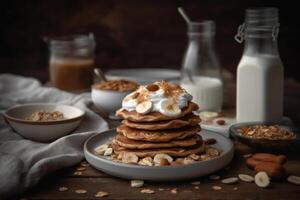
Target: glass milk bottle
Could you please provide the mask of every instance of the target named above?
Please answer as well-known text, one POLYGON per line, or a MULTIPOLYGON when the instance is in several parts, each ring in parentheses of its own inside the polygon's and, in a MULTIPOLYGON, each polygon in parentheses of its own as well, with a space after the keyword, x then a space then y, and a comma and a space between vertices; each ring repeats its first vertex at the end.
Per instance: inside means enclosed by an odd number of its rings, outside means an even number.
POLYGON ((282 121, 283 107, 283 84, 284 74, 282 62, 278 53, 277 42, 277 37, 279 29, 278 16, 278 9, 274 8, 262 8, 258 9, 246 9, 245 23, 239 27, 239 31, 236 37, 237 41, 241 42, 245 40, 244 52, 237 69, 237 122, 255 121, 276 122, 282 121))
POLYGON ((193 97, 193 101, 197 103, 200 107, 200 111, 209 111, 220 112, 222 108, 223 96, 223 83, 221 77, 221 71, 219 63, 217 56, 215 52, 214 42, 215 30, 215 23, 212 21, 205 21, 201 22, 192 22, 188 24, 188 33, 187 33, 189 40, 188 46, 184 57, 181 72, 181 86, 189 92, 193 97))

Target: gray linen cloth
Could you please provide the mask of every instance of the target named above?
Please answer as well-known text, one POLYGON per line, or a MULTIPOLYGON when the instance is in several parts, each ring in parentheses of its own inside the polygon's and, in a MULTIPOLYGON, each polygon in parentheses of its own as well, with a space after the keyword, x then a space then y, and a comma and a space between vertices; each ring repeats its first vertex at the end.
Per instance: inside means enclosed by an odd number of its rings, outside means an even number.
POLYGON ((19 193, 38 183, 42 177, 50 172, 79 163, 83 158, 83 143, 89 137, 94 134, 108 129, 107 123, 99 116, 90 110, 86 105, 91 102, 89 95, 76 95, 58 90, 58 89, 47 87, 42 87, 40 82, 35 79, 8 74, 2 74, 0 77, 0 112, 2 113, 11 106, 19 104, 43 102, 44 103, 55 103, 71 105, 75 106, 85 111, 85 116, 79 127, 73 133, 63 137, 51 143, 41 143, 28 140, 23 138, 15 132, 8 126, 4 122, 2 114, 0 116, 0 199, 8 197, 19 193))

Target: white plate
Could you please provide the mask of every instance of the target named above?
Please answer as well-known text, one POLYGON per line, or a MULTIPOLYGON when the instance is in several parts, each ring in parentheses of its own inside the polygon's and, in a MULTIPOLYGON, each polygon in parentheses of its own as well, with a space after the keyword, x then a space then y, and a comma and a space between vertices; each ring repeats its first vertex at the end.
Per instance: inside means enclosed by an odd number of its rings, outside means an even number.
POLYGON ((167 166, 157 167, 143 166, 128 164, 120 163, 112 161, 105 157, 97 155, 94 151, 95 148, 102 144, 106 143, 109 138, 114 137, 116 134, 115 128, 98 134, 91 137, 85 142, 84 147, 84 154, 86 159, 93 167, 106 173, 118 177, 128 179, 136 179, 156 181, 164 181, 179 180, 190 179, 213 173, 225 167, 232 160, 234 153, 233 142, 232 144, 231 140, 217 133, 205 130, 200 133, 203 139, 210 138, 215 138, 218 142, 213 146, 223 151, 219 157, 206 161, 201 161, 186 165, 174 166, 167 166))
POLYGON ((181 71, 172 69, 164 68, 131 68, 129 69, 120 69, 107 71, 105 75, 109 80, 118 79, 125 79, 134 81, 140 84, 148 84, 157 81, 161 80, 172 81, 178 81, 180 77, 180 72, 181 71))

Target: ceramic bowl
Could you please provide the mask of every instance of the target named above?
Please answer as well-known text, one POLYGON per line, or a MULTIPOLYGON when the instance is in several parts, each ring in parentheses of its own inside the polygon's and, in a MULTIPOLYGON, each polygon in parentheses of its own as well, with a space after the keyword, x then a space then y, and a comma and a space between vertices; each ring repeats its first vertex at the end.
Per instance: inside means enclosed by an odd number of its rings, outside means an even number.
POLYGON ((127 91, 123 92, 110 90, 105 90, 99 89, 92 87, 91 96, 94 104, 98 109, 102 110, 107 114, 110 116, 114 116, 116 111, 122 107, 122 101, 125 96, 132 92, 133 91, 127 91))
POLYGON ((25 138, 36 141, 41 142, 50 142, 55 140, 70 133, 78 127, 84 115, 83 111, 76 107, 67 105, 45 104, 35 103, 37 104, 30 104, 18 105, 10 108, 4 112, 4 117, 6 121, 14 130, 25 138), (36 111, 41 111, 41 110, 53 112, 54 111, 58 111, 63 113, 65 119, 61 120, 53 121, 36 121, 26 120, 26 118, 36 111))
POLYGON ((245 136, 239 134, 237 130, 242 127, 246 126, 261 125, 276 125, 271 123, 253 122, 246 123, 238 123, 233 125, 229 128, 230 136, 234 138, 236 140, 253 148, 257 149, 275 151, 273 150, 284 151, 290 149, 299 145, 300 145, 300 139, 299 135, 300 133, 300 129, 296 127, 287 125, 279 125, 280 127, 291 131, 295 133, 296 134, 296 138, 291 140, 279 140, 259 139, 253 138, 245 136))

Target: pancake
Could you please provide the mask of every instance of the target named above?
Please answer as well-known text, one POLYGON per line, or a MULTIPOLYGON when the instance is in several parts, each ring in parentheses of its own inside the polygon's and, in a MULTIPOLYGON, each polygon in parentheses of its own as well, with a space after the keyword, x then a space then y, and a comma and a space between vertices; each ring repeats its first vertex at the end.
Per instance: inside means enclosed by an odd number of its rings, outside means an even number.
POLYGON ((162 148, 181 147, 188 147, 196 145, 199 141, 203 141, 202 140, 201 136, 197 134, 192 137, 180 140, 172 140, 168 142, 164 142, 160 143, 156 142, 156 143, 144 141, 140 141, 128 139, 128 138, 121 134, 119 134, 114 138, 113 143, 117 144, 122 147, 129 149, 153 149, 162 148))
POLYGON ((120 154, 124 152, 133 153, 137 155, 138 157, 143 158, 148 156, 153 157, 157 154, 158 154, 162 153, 167 154, 173 157, 183 157, 193 154, 201 153, 205 151, 205 146, 201 141, 200 143, 191 147, 187 148, 169 148, 149 149, 136 150, 132 149, 127 149, 116 144, 112 144, 112 148, 113 148, 115 154, 120 154))
POLYGON ((178 129, 161 130, 157 131, 141 130, 131 128, 123 124, 122 124, 117 128, 117 132, 125 136, 130 139, 135 140, 141 140, 151 142, 167 142, 171 140, 178 139, 178 140, 193 136, 194 135, 201 130, 200 126, 198 125, 194 126, 190 126, 178 129))
POLYGON ((122 123, 129 127, 137 129, 150 130, 161 130, 170 129, 181 128, 189 125, 190 126, 194 126, 198 125, 201 121, 200 117, 197 115, 191 114, 189 114, 181 118, 169 120, 170 121, 158 121, 154 123, 152 122, 134 122, 127 120, 123 120, 122 123))
POLYGON ((193 112, 194 111, 198 110, 198 105, 192 102, 189 102, 188 106, 184 108, 183 109, 179 116, 173 117, 166 116, 162 114, 159 112, 151 112, 145 115, 137 113, 136 111, 128 111, 124 109, 121 109, 116 112, 116 116, 125 119, 135 122, 154 122, 168 120, 180 118, 184 116, 193 112))

